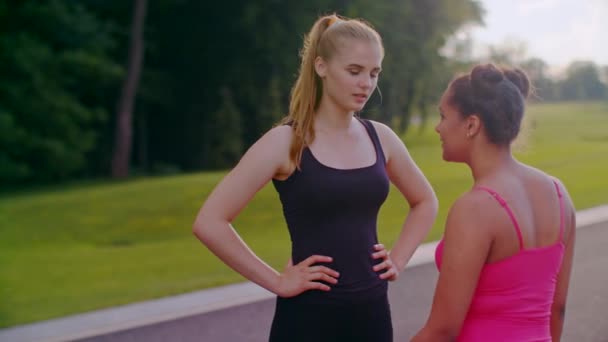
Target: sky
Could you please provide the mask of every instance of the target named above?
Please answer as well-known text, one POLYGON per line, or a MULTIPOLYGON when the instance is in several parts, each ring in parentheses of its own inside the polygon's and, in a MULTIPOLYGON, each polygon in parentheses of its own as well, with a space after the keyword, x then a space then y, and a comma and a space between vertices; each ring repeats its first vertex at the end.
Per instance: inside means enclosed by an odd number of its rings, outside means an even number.
POLYGON ((608 0, 478 0, 485 9, 484 27, 474 27, 471 31, 474 42, 474 55, 481 56, 487 49, 487 45, 499 45, 507 41, 524 42, 526 47, 526 57, 539 57, 552 67, 561 68, 566 66, 574 60, 590 60, 600 65, 608 65, 608 0))

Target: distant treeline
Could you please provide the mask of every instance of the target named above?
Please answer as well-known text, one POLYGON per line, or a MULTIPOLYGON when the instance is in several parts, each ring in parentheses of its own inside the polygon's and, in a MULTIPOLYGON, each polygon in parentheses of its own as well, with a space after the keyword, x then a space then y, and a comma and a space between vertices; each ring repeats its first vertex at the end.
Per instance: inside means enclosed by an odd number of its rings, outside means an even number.
POLYGON ((529 74, 536 89, 536 96, 534 99, 546 102, 551 101, 595 101, 604 99, 608 99, 608 88, 606 84, 601 81, 601 74, 608 78, 608 66, 602 69, 593 62, 583 61, 577 61, 570 64, 562 77, 558 78, 547 76, 547 64, 538 58, 533 58, 526 61, 520 65, 529 74))

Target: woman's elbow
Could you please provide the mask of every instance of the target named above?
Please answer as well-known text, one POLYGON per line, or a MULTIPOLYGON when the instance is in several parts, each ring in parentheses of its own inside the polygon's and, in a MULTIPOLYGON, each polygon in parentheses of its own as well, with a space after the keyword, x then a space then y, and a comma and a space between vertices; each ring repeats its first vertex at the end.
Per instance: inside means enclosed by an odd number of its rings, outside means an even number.
POLYGON ((555 318, 560 319, 558 320, 563 321, 565 317, 566 313, 566 307, 565 303, 564 303, 557 302, 552 305, 551 312, 552 317, 555 318))
POLYGON ((192 232, 200 241, 204 237, 205 233, 204 227, 202 222, 198 219, 196 219, 193 224, 192 227, 192 232))
POLYGON ((437 197, 433 192, 433 194, 430 200, 429 201, 430 204, 428 205, 432 208, 430 209, 434 218, 435 217, 436 217, 438 213, 439 206, 439 202, 437 197))
POLYGON ((195 220, 192 226, 192 232, 203 244, 207 245, 210 239, 211 235, 211 231, 210 227, 209 222, 210 221, 205 215, 199 214, 195 220))
POLYGON ((439 203, 437 198, 433 192, 431 195, 427 196, 424 200, 419 203, 421 208, 424 208, 425 215, 429 217, 430 218, 435 219, 437 216, 439 207, 439 203))

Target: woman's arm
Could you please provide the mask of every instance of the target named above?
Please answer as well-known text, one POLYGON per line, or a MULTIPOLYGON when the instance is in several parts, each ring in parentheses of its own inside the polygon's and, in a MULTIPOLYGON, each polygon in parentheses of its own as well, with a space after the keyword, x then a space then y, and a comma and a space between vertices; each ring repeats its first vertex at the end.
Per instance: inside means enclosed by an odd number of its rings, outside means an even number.
POLYGON ((193 225, 193 234, 227 265, 251 281, 280 296, 289 297, 310 289, 329 290, 328 286, 316 281, 321 280, 334 284, 338 273, 323 266, 311 266, 318 263, 330 262, 331 258, 324 256, 312 256, 295 266, 289 263, 282 275, 257 257, 233 229, 231 223, 257 192, 277 174, 289 171, 289 149, 292 135, 290 126, 281 126, 271 130, 256 142, 245 154, 237 165, 214 189, 200 210, 193 225))
MULTIPOLYGON (((427 235, 435 220, 438 208, 437 198, 430 184, 412 158, 400 138, 387 126, 373 121, 373 123, 377 130, 385 152, 387 172, 390 180, 400 191, 410 206, 410 210, 407 216, 397 241, 390 252, 390 258, 385 259, 383 263, 376 265, 375 271, 389 268, 389 270, 381 276, 392 280, 405 268, 407 263, 417 248, 427 235), (394 269, 390 269, 391 263, 394 263, 394 269)), ((374 257, 384 257, 386 253, 381 245, 374 257)))
POLYGON ((566 305, 568 291, 573 261, 575 240, 576 236, 576 219, 574 207, 569 196, 566 191, 565 187, 559 182, 560 189, 564 195, 563 197, 565 214, 565 242, 566 248, 557 281, 551 312, 551 335, 553 341, 560 341, 565 317, 566 305))
POLYGON ((436 288, 430 315, 425 326, 412 340, 416 342, 430 341, 434 342, 455 341, 459 333, 469 308, 481 272, 491 248, 493 237, 490 229, 493 217, 497 216, 496 208, 489 207, 481 192, 470 192, 457 200, 450 210, 446 223, 443 254, 440 273, 436 288))

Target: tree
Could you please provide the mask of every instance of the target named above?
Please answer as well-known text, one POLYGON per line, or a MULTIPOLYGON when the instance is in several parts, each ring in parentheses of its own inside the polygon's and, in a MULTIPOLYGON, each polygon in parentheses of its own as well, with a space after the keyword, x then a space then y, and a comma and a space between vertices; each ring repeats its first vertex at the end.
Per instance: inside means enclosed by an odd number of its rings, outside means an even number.
POLYGON ((527 52, 527 44, 523 41, 511 38, 509 39, 505 39, 502 43, 495 45, 490 45, 485 56, 481 61, 490 62, 498 65, 513 66, 518 66, 523 63, 526 58, 527 52))
POLYGON ((560 85, 561 93, 562 98, 566 100, 596 100, 604 98, 606 93, 606 86, 601 82, 598 68, 595 63, 587 61, 575 61, 570 64, 566 72, 566 79, 563 80, 560 85))
POLYGON ((548 66, 546 62, 539 58, 534 58, 534 57, 521 62, 520 67, 528 74, 534 90, 534 95, 533 99, 538 99, 542 101, 549 101, 556 100, 560 94, 556 84, 552 79, 548 77, 547 72, 548 66))
POLYGON ((144 22, 146 14, 147 0, 136 0, 134 4, 133 20, 129 53, 127 73, 118 104, 117 113, 114 154, 112 160, 112 178, 123 178, 128 176, 131 156, 132 140, 132 116, 144 55, 144 41, 143 36, 144 26, 144 22))
POLYGON ((93 149, 100 135, 97 127, 103 124, 107 116, 106 97, 115 86, 124 71, 108 55, 114 44, 111 26, 97 18, 89 9, 78 2, 53 0, 49 1, 9 2, 0 3, 0 20, 3 24, 0 33, 0 145, 0 184, 21 184, 25 182, 46 182, 66 179, 80 174, 86 169, 88 153, 93 149))
POLYGON ((205 156, 209 165, 213 165, 217 168, 225 168, 233 166, 233 163, 240 158, 243 149, 242 134, 242 124, 241 120, 242 116, 234 103, 231 90, 223 86, 220 90, 220 95, 222 99, 222 103, 219 109, 212 114, 210 125, 206 126, 208 130, 204 133, 208 138, 206 141, 207 150, 205 156))
POLYGON ((605 90, 605 95, 604 97, 607 101, 608 99, 608 65, 605 65, 600 68, 600 79, 604 86, 605 90))
POLYGON ((383 72, 379 85, 385 95, 383 99, 384 104, 378 118, 403 133, 407 130, 413 110, 417 110, 421 115, 423 122, 427 115, 426 108, 436 99, 443 89, 442 83, 445 79, 445 75, 450 73, 447 69, 447 60, 439 53, 450 37, 466 25, 481 22, 482 9, 477 2, 468 0, 416 0, 397 2, 389 1, 378 2, 356 1, 351 10, 351 15, 362 15, 373 23, 382 35, 387 53, 384 62, 383 72))
POLYGON ((380 84, 383 96, 381 104, 372 103, 363 115, 383 121, 402 131, 406 129, 413 111, 424 117, 429 104, 435 101, 451 75, 452 63, 438 52, 452 34, 468 23, 480 22, 482 11, 477 1, 471 0, 353 1, 335 0, 286 1, 271 0, 222 2, 193 0, 124 1, 90 0, 79 2, 64 0, 34 0, 27 2, 0 2, 0 49, 0 68, 3 76, 0 80, 0 179, 49 180, 106 175, 109 168, 115 177, 125 177, 132 166, 141 169, 159 164, 182 170, 198 170, 230 165, 238 159, 238 155, 286 113, 290 91, 299 65, 298 54, 304 35, 319 15, 335 12, 351 17, 364 17, 383 35, 387 52, 380 84), (146 65, 143 69, 144 43, 146 65))

